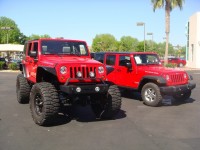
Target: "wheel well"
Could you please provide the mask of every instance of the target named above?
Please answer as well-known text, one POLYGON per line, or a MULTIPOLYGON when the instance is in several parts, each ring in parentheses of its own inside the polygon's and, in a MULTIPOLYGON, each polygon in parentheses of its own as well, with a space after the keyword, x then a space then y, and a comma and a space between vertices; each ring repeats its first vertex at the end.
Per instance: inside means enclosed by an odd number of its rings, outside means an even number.
POLYGON ((159 84, 156 80, 145 78, 147 79, 143 79, 140 83, 138 90, 140 93, 141 91, 143 86, 147 83, 150 83, 148 82, 154 83, 159 86, 159 84))
POLYGON ((43 81, 51 83, 55 85, 59 82, 58 81, 56 75, 53 74, 47 71, 43 68, 42 67, 38 67, 37 72, 36 82, 38 83, 39 82, 45 82, 43 81))

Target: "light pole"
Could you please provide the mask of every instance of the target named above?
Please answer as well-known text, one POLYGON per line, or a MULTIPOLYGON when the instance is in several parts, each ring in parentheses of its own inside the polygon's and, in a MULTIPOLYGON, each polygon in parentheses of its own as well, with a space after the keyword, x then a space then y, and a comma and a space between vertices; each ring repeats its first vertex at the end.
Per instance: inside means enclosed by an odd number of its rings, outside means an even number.
POLYGON ((1 27, 1 30, 6 30, 7 32, 7 45, 8 43, 8 32, 9 30, 13 30, 15 28, 11 27, 1 27))
POLYGON ((152 32, 148 32, 147 35, 151 35, 152 37, 151 41, 152 43, 152 50, 153 48, 153 33, 152 32))
POLYGON ((144 26, 144 53, 145 51, 145 23, 143 22, 137 22, 137 26, 144 26))

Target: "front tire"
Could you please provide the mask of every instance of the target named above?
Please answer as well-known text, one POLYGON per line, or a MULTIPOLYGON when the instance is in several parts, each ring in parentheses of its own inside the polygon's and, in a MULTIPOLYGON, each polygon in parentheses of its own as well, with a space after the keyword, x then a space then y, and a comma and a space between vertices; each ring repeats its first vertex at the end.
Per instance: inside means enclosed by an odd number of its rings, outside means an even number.
POLYGON ((160 105, 162 101, 162 96, 159 88, 156 84, 152 83, 148 83, 144 85, 141 92, 142 97, 143 101, 146 105, 155 107, 160 105))
POLYGON ((28 103, 29 101, 29 97, 31 88, 29 84, 28 83, 27 79, 22 75, 24 74, 20 74, 17 76, 16 85, 17 101, 22 104, 28 103))
POLYGON ((59 111, 59 100, 58 93, 54 86, 50 83, 44 82, 40 82, 42 83, 37 83, 32 87, 30 97, 30 108, 32 116, 33 119, 35 123, 41 126, 53 124, 55 118, 59 111))
POLYGON ((95 114, 97 118, 104 119, 111 119, 117 114, 121 107, 121 95, 119 90, 117 86, 115 85, 111 85, 109 88, 108 93, 104 95, 96 95, 92 97, 93 101, 93 103, 91 105, 92 109, 95 114))

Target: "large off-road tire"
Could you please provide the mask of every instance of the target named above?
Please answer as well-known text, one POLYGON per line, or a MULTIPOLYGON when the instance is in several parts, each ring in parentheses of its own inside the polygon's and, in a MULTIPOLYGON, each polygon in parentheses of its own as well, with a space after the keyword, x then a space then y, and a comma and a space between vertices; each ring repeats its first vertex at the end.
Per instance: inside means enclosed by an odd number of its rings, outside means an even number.
POLYGON ((141 93, 142 99, 143 101, 146 105, 155 107, 160 105, 162 101, 162 96, 159 88, 156 84, 152 83, 146 83, 143 87, 141 93))
POLYGON ((20 74, 17 76, 16 85, 17 101, 22 104, 30 102, 29 101, 29 97, 31 88, 29 84, 28 83, 27 79, 22 75, 24 74, 20 74))
POLYGON ((121 95, 119 90, 117 86, 115 85, 111 85, 108 90, 107 94, 101 95, 96 95, 91 97, 92 101, 91 107, 97 118, 102 119, 111 119, 117 114, 121 107, 121 95))
POLYGON ((178 101, 184 101, 190 98, 191 94, 191 90, 188 91, 184 93, 177 93, 173 95, 173 98, 178 101))
POLYGON ((50 124, 54 123, 54 120, 59 111, 59 106, 60 106, 59 102, 59 98, 58 93, 54 86, 50 83, 44 82, 40 82, 42 83, 37 83, 32 87, 30 97, 30 108, 32 116, 33 119, 36 124, 43 126, 48 125, 52 125, 50 124))

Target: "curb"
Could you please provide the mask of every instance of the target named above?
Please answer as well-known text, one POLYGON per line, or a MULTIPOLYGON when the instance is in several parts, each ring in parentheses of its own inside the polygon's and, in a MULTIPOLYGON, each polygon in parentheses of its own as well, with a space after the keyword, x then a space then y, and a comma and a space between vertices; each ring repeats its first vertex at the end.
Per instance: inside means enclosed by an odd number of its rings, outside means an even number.
POLYGON ((0 70, 0 72, 21 72, 18 70, 0 70))

